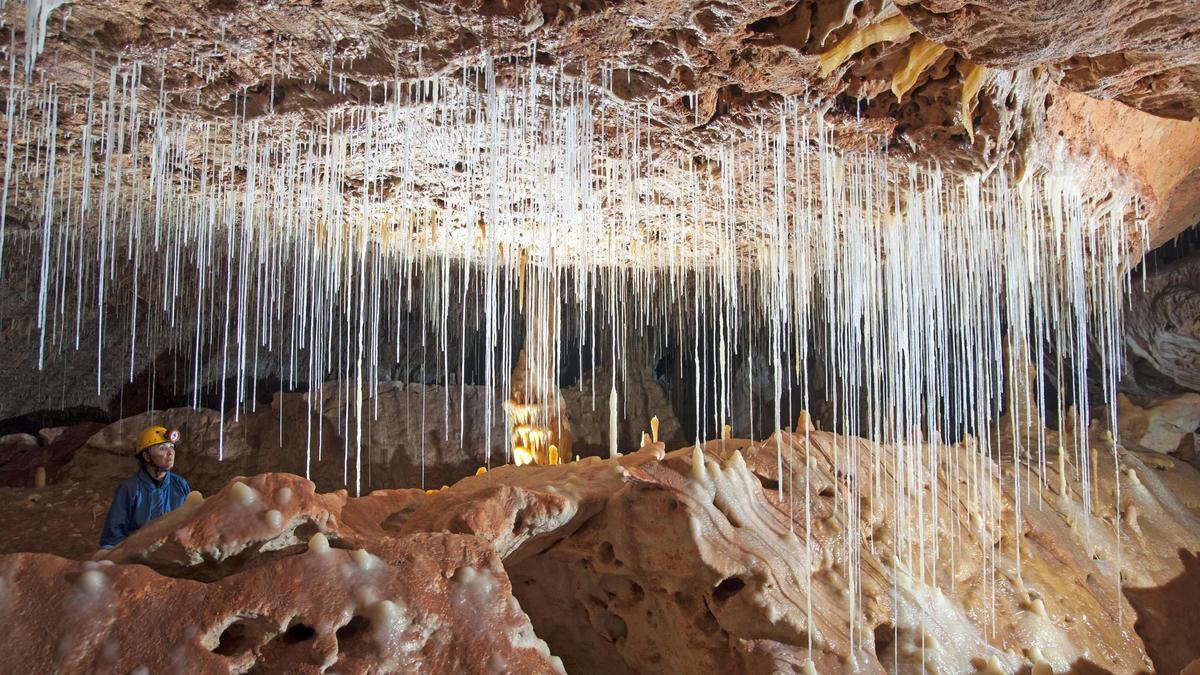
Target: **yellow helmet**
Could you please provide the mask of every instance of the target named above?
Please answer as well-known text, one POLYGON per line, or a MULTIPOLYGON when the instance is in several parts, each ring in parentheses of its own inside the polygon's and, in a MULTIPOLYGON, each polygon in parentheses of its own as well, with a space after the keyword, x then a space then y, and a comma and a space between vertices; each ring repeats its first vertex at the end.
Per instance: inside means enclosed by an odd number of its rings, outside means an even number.
POLYGON ((151 426, 142 431, 137 438, 135 454, 154 446, 165 443, 176 443, 179 439, 179 431, 168 431, 167 427, 159 426, 151 426))

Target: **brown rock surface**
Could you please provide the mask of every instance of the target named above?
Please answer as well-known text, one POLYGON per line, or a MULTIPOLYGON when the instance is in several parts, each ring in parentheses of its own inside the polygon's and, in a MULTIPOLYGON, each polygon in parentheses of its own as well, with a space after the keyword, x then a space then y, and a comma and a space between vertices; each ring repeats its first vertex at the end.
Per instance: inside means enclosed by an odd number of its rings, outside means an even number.
MULTIPOLYGON (((844 511, 845 490, 857 472, 847 473, 849 452, 856 449, 864 470, 874 454, 864 442, 811 431, 814 507, 809 554, 805 555, 803 502, 778 501, 775 442, 786 445, 785 475, 803 473, 804 437, 779 434, 767 445, 734 440, 705 446, 706 470, 694 475, 688 449, 654 460, 653 447, 622 459, 623 467, 599 460, 574 466, 495 470, 432 496, 400 525, 403 532, 428 528, 475 533, 500 547, 523 607, 571 671, 739 672, 801 668, 811 656, 820 672, 845 668, 851 659, 861 668, 905 672, 923 662, 951 672, 965 672, 993 660, 1006 672, 1046 662, 1057 671, 1095 666, 1122 673, 1150 668, 1150 661, 1132 627, 1146 628, 1154 663, 1171 663, 1178 655, 1151 626, 1160 615, 1184 612, 1183 605, 1139 591, 1187 581, 1186 559, 1179 552, 1200 549, 1200 523, 1149 467, 1123 453, 1121 569, 1129 601, 1117 594, 1111 461, 1098 457, 1093 514, 1085 516, 1076 479, 1069 478, 1070 499, 1044 488, 1040 497, 1012 499, 1014 473, 1006 469, 983 492, 989 511, 979 511, 961 491, 950 491, 951 476, 941 475, 936 524, 928 510, 925 535, 896 550, 890 523, 898 507, 886 489, 864 504, 857 530, 865 538, 855 547, 844 511), (944 552, 937 562, 916 568, 896 562, 935 548, 944 552), (589 492, 561 494, 557 488, 587 476, 589 492), (813 652, 807 651, 807 597, 812 598, 813 652), (745 449, 750 466, 731 452, 745 449), (813 570, 810 596, 807 569, 813 570)), ((966 453, 960 446, 941 446, 939 453, 966 453)), ((886 467, 893 460, 885 447, 879 462, 886 467)), ((1051 468, 1047 483, 1059 484, 1051 468)))
POLYGON ((340 548, 368 547, 387 534, 380 525, 387 517, 414 507, 427 495, 420 489, 382 490, 361 498, 349 498, 344 490, 318 495, 312 482, 291 474, 269 473, 247 478, 237 477, 218 493, 206 499, 194 492, 182 507, 150 523, 102 556, 106 560, 124 564, 135 563, 147 565, 166 575, 206 580, 215 579, 304 549, 315 534, 321 533, 331 545, 340 548))
POLYGON ((974 3, 963 0, 897 0, 897 5, 924 35, 953 49, 978 63, 1001 68, 1027 68, 1039 65, 1051 66, 1064 73, 1063 86, 1100 98, 1116 98, 1133 107, 1158 115, 1186 120, 1200 118, 1200 98, 1197 94, 1200 77, 1200 14, 1191 0, 1172 0, 1150 3, 1139 0, 1088 0, 1066 3, 1049 0, 1002 0, 998 2, 974 3))
MULTIPOLYGON (((612 461, 589 457, 577 462, 552 466, 501 466, 482 475, 466 478, 449 489, 432 494, 410 513, 384 522, 384 527, 402 533, 426 531, 443 531, 473 534, 490 543, 507 562, 519 560, 544 550, 556 540, 569 535, 601 509, 606 498, 624 482, 625 468, 612 461)), ((649 448, 635 457, 644 458, 656 448, 649 448)))
POLYGON ((320 412, 328 427, 336 431, 335 444, 329 448, 341 464, 343 452, 349 452, 349 488, 353 491, 356 442, 361 432, 364 469, 362 485, 368 490, 372 487, 416 487, 435 488, 471 474, 480 466, 504 462, 507 439, 501 402, 494 391, 475 385, 442 386, 395 382, 380 382, 375 398, 368 399, 366 391, 361 393, 362 419, 360 424, 353 394, 344 383, 326 383, 322 402, 312 401, 314 407, 321 406, 320 412), (492 425, 484 423, 488 397, 492 399, 492 425))
POLYGON ((908 672, 924 663, 944 672, 967 672, 991 664, 1007 673, 1045 663, 1056 671, 1096 666, 1115 672, 1173 672, 1197 657, 1192 644, 1178 639, 1178 626, 1188 627, 1194 557, 1200 549, 1200 521, 1170 489, 1188 484, 1180 463, 1168 465, 1121 451, 1120 508, 1114 508, 1114 468, 1107 450, 1097 456, 1090 517, 1070 458, 1064 498, 1051 456, 1044 486, 1013 488, 1028 472, 979 463, 969 446, 924 446, 943 461, 935 488, 892 473, 894 450, 812 429, 795 436, 781 431, 764 443, 730 439, 665 454, 660 443, 613 461, 594 459, 547 467, 499 467, 440 491, 389 490, 354 499, 342 493, 317 494, 311 482, 284 474, 265 474, 231 483, 218 493, 153 523, 116 548, 104 565, 19 554, 0 561, 0 613, 43 595, 48 601, 21 616, 20 628, 61 623, 42 646, 7 642, 0 654, 69 671, 87 648, 118 669, 182 659, 190 669, 268 667, 318 671, 320 664, 351 672, 388 660, 433 672, 481 672, 496 651, 510 670, 539 671, 553 667, 533 631, 575 672, 803 672, 810 658, 818 671, 908 672), (162 623, 168 648, 151 649, 132 618, 162 623), (477 639, 474 621, 485 621, 493 644, 461 648, 458 639, 477 639), (858 508, 848 513, 847 490, 868 476, 858 508), (107 594, 104 608, 64 614, 93 596, 107 594), (409 632, 398 642, 371 641, 390 627, 409 632), (213 580, 207 583, 159 577, 133 562, 143 562, 163 574, 213 580), (972 462, 992 478, 968 484, 972 462), (804 476, 810 476, 811 513, 805 513, 804 476), (907 537, 894 524, 899 513, 907 513, 907 537), (1120 512, 1120 555, 1112 527, 1120 512), (509 576, 519 605, 507 599, 509 576), (436 642, 427 632, 439 621, 436 642))
POLYGON ((407 671, 481 673, 502 670, 537 673, 562 672, 511 595, 508 579, 493 550, 472 537, 423 534, 382 542, 375 552, 333 550, 316 544, 305 553, 267 563, 249 571, 211 583, 165 578, 143 566, 80 563, 38 553, 0 556, 0 612, 12 638, 0 643, 0 659, 33 672, 134 672, 139 669, 191 672, 246 672, 252 669, 294 673, 407 671))
POLYGON ((291 474, 261 474, 252 478, 235 478, 217 494, 207 499, 194 491, 183 506, 149 523, 106 554, 104 558, 113 562, 146 564, 164 574, 209 580, 224 576, 248 563, 257 563, 274 555, 285 555, 305 547, 313 535, 323 531, 329 538, 337 538, 339 531, 339 513, 348 500, 345 491, 318 495, 312 482, 291 474))
POLYGON ((1126 350, 1122 390, 1142 396, 1158 396, 1200 391, 1200 276, 1200 260, 1192 258, 1163 269, 1148 277, 1143 288, 1141 283, 1135 284, 1124 320, 1125 328, 1124 338, 1126 350))
MULTIPOLYGON (((619 410, 628 414, 619 414, 618 437, 618 451, 627 451, 640 445, 642 433, 651 434, 650 417, 659 417, 659 439, 668 447, 678 447, 686 443, 685 434, 664 388, 654 377, 645 357, 640 354, 632 354, 625 372, 617 372, 616 385, 619 410), (639 419, 635 415, 643 412, 647 417, 639 419)), ((575 436, 575 449, 577 454, 607 457, 609 450, 609 419, 608 396, 613 384, 613 370, 606 366, 601 366, 585 373, 577 384, 563 388, 562 392, 575 436)))
MULTIPOLYGON (((1167 34, 1140 26, 1115 39, 1106 12, 1095 11, 1095 21, 1080 21, 1052 3, 1010 1, 978 18, 959 3, 899 4, 921 33, 870 45, 824 76, 819 57, 860 30, 898 14, 894 3, 884 0, 757 0, 737 3, 667 2, 542 3, 422 2, 221 3, 207 7, 136 2, 106 3, 80 0, 71 4, 70 31, 51 20, 39 67, 66 90, 86 91, 96 64, 141 59, 147 63, 142 81, 160 84, 172 110, 220 118, 244 108, 247 118, 316 117, 340 105, 370 105, 380 83, 450 73, 495 55, 495 67, 510 77, 536 39, 536 63, 605 85, 620 115, 624 103, 653 104, 655 121, 664 127, 656 142, 697 151, 742 132, 786 97, 801 97, 811 110, 826 110, 842 146, 887 148, 903 159, 929 155, 959 169, 981 170, 1035 142, 1038 126, 1012 123, 1021 108, 1008 100, 1018 77, 998 75, 981 93, 973 125, 981 138, 969 138, 959 116, 966 56, 1013 71, 1027 69, 1045 60, 1104 50, 1119 56, 1145 49, 1150 56, 1172 55, 1171 65, 1196 56, 1182 0, 1175 0, 1153 18, 1179 18, 1167 34), (903 102, 888 91, 912 46, 927 37, 952 47, 918 77, 903 102), (1030 53, 1030 18, 1040 11, 1055 20, 1037 28, 1056 37, 1046 54, 1030 53), (997 58, 971 40, 1001 44, 997 58)), ((1133 85, 1092 85, 1100 94, 1151 87, 1150 80, 1182 87, 1188 80, 1176 71, 1142 65, 1133 85)), ((1173 97, 1157 107, 1173 110, 1173 97)), ((63 130, 80 120, 63 118, 63 130)), ((25 25, 18 14, 10 23, 25 25)))
POLYGON ((39 466, 45 470, 47 481, 52 482, 74 455, 103 425, 91 422, 84 422, 67 427, 43 431, 37 438, 24 434, 7 436, 0 439, 0 485, 17 486, 32 486, 35 481, 35 474, 39 466), (23 436, 29 440, 16 441, 13 436, 23 436))
POLYGON ((103 492, 86 483, 65 482, 38 489, 32 488, 0 487, 0 553, 25 552, 47 553, 81 560, 89 558, 98 548, 101 532, 112 498, 112 491, 103 492))
POLYGON ((1153 116, 1112 101, 1099 101, 1063 88, 1053 88, 1048 101, 1047 133, 1053 142, 1060 143, 1071 160, 1071 171, 1081 172, 1080 179, 1096 187, 1106 185, 1135 192, 1140 200, 1141 217, 1146 219, 1150 237, 1146 244, 1155 248, 1200 221, 1200 121, 1178 121, 1153 116))
POLYGON ((1118 407, 1119 431, 1123 446, 1136 450, 1144 450, 1166 454, 1175 454, 1182 444, 1191 441, 1190 437, 1200 426, 1200 394, 1194 393, 1143 401, 1135 403, 1123 394, 1118 394, 1118 407))

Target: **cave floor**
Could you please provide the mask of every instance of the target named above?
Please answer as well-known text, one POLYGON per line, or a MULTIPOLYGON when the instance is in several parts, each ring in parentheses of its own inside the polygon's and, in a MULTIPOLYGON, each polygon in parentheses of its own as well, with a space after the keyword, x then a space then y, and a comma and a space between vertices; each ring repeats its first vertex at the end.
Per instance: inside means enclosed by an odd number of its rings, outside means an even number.
POLYGON ((52 484, 42 488, 0 487, 0 554, 23 552, 49 553, 73 559, 88 559, 98 548, 99 537, 111 498, 84 484, 74 483, 52 484))

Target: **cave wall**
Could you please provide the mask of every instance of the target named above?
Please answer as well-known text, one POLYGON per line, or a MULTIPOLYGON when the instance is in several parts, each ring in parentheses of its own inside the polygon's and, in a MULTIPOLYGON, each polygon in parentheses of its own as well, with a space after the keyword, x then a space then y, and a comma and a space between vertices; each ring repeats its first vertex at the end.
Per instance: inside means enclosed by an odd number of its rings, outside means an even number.
POLYGON ((1193 228, 1176 243, 1153 252, 1143 263, 1143 268, 1135 271, 1132 277, 1132 289, 1125 316, 1125 337, 1126 351, 1121 390, 1135 396, 1158 396, 1200 391, 1200 245, 1200 234, 1193 228))

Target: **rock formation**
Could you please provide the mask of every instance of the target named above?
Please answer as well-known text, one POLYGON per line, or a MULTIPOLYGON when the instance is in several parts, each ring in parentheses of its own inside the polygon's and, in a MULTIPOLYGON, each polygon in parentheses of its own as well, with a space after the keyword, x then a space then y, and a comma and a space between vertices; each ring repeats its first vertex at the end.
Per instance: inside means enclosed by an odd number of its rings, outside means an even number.
POLYGON ((247 672, 253 669, 295 673, 340 672, 562 672, 561 664, 550 654, 511 595, 508 579, 494 551, 475 538, 431 533, 387 540, 371 551, 331 549, 321 534, 315 535, 306 552, 276 560, 209 583, 164 577, 144 566, 75 562, 43 554, 9 555, 0 559, 0 607, 15 639, 5 642, 4 657, 31 669, 63 672, 177 669, 190 672, 247 672))
POLYGON ((929 38, 946 45, 978 63, 996 67, 1028 67, 1040 64, 1060 71, 1064 86, 1097 98, 1115 98, 1135 108, 1161 116, 1185 120, 1200 119, 1200 102, 1195 95, 1200 78, 1200 41, 1195 37, 1200 21, 1188 0, 1153 3, 1093 0, 1073 3, 1069 6, 1036 0, 1007 0, 981 5, 958 0, 897 0, 902 12, 929 38))
POLYGON ((1175 263, 1148 276, 1144 287, 1139 282, 1132 291, 1128 314, 1125 320, 1126 366, 1122 388, 1131 393, 1145 396, 1166 395, 1200 391, 1200 292, 1200 260, 1192 258, 1175 263))
POLYGON ((1134 279, 1137 258, 1200 221, 1200 17, 1191 0, 994 0, 576 0, 303 0, 295 2, 0 1, 3 165, 0 207, 0 605, 0 662, 35 672, 688 672, 1200 672, 1200 562, 1200 351, 1194 258, 1134 279), (114 487, 136 468, 129 439, 150 423, 182 430, 177 467, 197 492, 108 552, 93 550, 114 487))
POLYGON ((1043 482, 1025 483, 1027 467, 972 464, 970 446, 930 444, 920 454, 962 458, 960 472, 940 471, 936 484, 910 482, 916 474, 894 472, 895 450, 802 426, 795 432, 780 431, 763 444, 735 438, 667 453, 656 443, 614 460, 591 458, 558 466, 501 466, 440 491, 384 490, 360 498, 316 492, 313 482, 285 473, 236 478, 207 499, 195 494, 183 508, 145 527, 98 561, 80 563, 45 554, 17 553, 0 557, 0 611, 15 635, 43 634, 46 639, 5 641, 0 654, 39 669, 76 670, 91 662, 113 669, 173 667, 358 672, 374 669, 434 672, 769 672, 910 671, 924 667, 944 672, 1099 669, 1115 672, 1177 672, 1198 656, 1182 635, 1193 629, 1190 590, 1200 543, 1200 520, 1166 484, 1180 467, 1146 462, 1121 447, 1119 481, 1108 450, 1097 452, 1090 507, 1083 504, 1077 462, 1049 460, 1043 482), (909 534, 894 529, 895 515, 907 513, 909 534), (148 638, 145 622, 164 627, 148 638))

